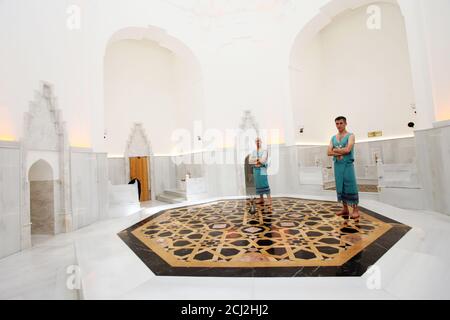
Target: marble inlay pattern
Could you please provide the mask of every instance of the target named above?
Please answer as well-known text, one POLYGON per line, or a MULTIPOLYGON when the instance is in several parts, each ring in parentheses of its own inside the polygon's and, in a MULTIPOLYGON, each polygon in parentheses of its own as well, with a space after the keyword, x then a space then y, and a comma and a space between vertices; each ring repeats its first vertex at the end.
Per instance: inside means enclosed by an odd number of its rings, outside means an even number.
POLYGON ((272 206, 258 206, 256 215, 249 214, 249 200, 227 200, 166 210, 159 213, 118 234, 138 256, 158 275, 197 276, 344 276, 361 275, 411 228, 362 208, 362 218, 356 221, 335 216, 341 207, 333 202, 318 201, 289 198, 275 198, 272 206))
POLYGON ((30 181, 30 194, 31 216, 31 223, 32 221, 31 230, 32 234, 54 234, 55 232, 54 198, 54 181, 30 181))

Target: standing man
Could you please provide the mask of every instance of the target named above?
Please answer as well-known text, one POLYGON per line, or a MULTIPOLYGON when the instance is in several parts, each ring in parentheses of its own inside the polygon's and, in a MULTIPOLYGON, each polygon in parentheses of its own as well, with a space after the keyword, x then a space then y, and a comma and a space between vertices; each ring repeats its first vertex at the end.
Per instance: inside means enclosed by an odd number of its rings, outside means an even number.
POLYGON ((343 203, 343 210, 336 215, 341 216, 349 216, 353 219, 358 219, 360 216, 358 207, 359 199, 358 189, 354 166, 354 152, 355 138, 354 134, 348 133, 346 129, 347 123, 347 119, 342 116, 335 119, 335 122, 338 134, 332 137, 328 150, 328 156, 333 156, 336 187, 338 201, 343 203), (354 208, 350 216, 349 206, 354 208))
POLYGON ((255 142, 256 144, 256 150, 252 154, 248 162, 253 165, 253 173, 256 190, 256 194, 260 196, 260 198, 257 204, 263 204, 264 200, 263 195, 266 194, 270 206, 272 203, 271 194, 269 185, 268 180, 267 172, 268 160, 268 151, 262 149, 262 142, 260 138, 257 138, 255 142))

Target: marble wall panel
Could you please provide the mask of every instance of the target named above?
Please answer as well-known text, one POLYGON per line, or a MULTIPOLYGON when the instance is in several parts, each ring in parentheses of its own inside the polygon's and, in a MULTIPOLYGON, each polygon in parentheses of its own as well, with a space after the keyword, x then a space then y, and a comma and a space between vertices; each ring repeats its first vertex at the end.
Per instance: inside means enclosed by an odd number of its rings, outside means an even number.
POLYGON ((449 190, 450 180, 450 125, 427 130, 417 131, 416 134, 417 160, 420 179, 422 185, 426 192, 428 205, 435 211, 441 212, 450 215, 450 194, 449 190))
POLYGON ((94 153, 86 152, 71 152, 71 187, 72 213, 73 229, 76 230, 99 220, 99 211, 98 188, 97 176, 98 172, 97 163, 97 158, 94 153))
POLYGON ((174 161, 172 157, 166 156, 153 156, 151 159, 151 166, 155 166, 153 168, 154 177, 151 177, 155 180, 152 185, 154 186, 154 194, 156 195, 163 194, 164 190, 171 189, 176 189, 176 166, 174 161))
POLYGON ((108 218, 108 188, 109 184, 108 173, 108 161, 106 153, 96 153, 97 179, 97 184, 98 206, 98 215, 99 219, 104 219, 108 218))
POLYGON ((20 187, 20 145, 13 143, 1 143, 0 146, 0 240, 0 258, 13 254, 21 249, 21 235, 20 196, 21 192, 20 187))
POLYGON ((129 181, 126 176, 126 172, 125 163, 126 163, 125 158, 109 158, 107 159, 108 165, 108 178, 112 185, 120 185, 127 184, 129 181))

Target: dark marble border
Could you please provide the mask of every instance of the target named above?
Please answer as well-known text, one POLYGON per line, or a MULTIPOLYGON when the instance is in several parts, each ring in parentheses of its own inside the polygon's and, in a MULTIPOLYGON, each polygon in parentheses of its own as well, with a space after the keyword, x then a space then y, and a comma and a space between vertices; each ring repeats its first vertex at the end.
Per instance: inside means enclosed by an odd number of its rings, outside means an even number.
MULTIPOLYGON (((369 267, 373 265, 406 234, 411 230, 411 227, 400 223, 363 207, 360 207, 365 213, 384 222, 392 225, 392 228, 353 257, 349 261, 342 265, 337 267, 267 267, 252 267, 244 268, 172 267, 132 234, 132 231, 141 226, 172 209, 167 209, 157 213, 130 227, 117 234, 139 258, 158 276, 179 276, 202 277, 359 277, 363 275, 369 267)), ((334 203, 336 202, 308 199, 285 197, 279 198, 334 203)), ((244 199, 224 199, 197 204, 200 205, 222 201, 233 200, 246 200, 244 199)), ((190 207, 193 205, 189 205, 176 208, 178 209, 190 207)))

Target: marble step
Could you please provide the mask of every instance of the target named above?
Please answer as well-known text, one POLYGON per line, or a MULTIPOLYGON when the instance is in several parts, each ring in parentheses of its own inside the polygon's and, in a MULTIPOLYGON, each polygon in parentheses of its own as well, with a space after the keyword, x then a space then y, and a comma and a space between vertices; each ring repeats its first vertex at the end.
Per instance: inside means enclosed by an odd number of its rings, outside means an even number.
POLYGON ((172 189, 168 189, 164 191, 164 195, 165 193, 166 195, 178 198, 182 198, 187 199, 186 196, 186 192, 181 190, 172 189))
POLYGON ((164 192, 165 193, 156 196, 156 200, 172 204, 181 203, 187 200, 183 197, 177 197, 164 192))

